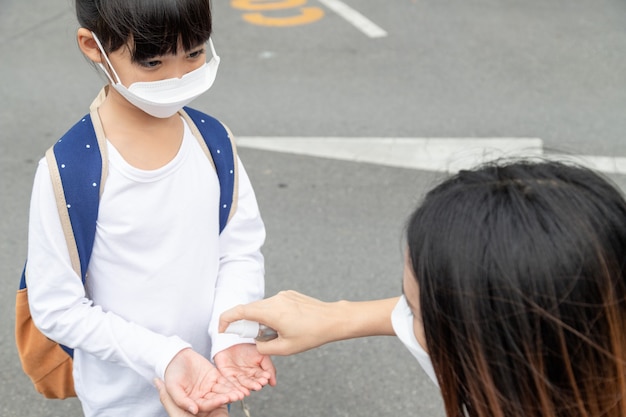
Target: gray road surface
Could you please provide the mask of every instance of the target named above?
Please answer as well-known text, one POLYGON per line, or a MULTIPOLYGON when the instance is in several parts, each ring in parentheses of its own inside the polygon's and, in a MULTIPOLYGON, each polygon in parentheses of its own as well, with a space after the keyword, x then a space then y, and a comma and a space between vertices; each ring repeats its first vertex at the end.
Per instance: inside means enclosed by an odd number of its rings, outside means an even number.
MULTIPOLYGON (((309 0, 305 7, 321 9, 325 15, 317 21, 288 27, 255 25, 243 20, 251 11, 235 8, 235 2, 215 2, 215 45, 223 61, 214 88, 193 105, 224 120, 238 136, 442 137, 539 137, 552 149, 574 153, 626 157, 626 97, 626 3, 620 0, 539 0, 395 1, 351 0, 347 2, 388 32, 389 36, 373 40, 316 1, 309 0)), ((267 262, 267 295, 289 287, 325 299, 367 299, 397 295, 400 289, 403 220, 440 174, 244 149, 239 151, 255 186, 268 231, 265 253, 267 262)), ((26 251, 27 216, 30 188, 36 162, 53 142, 83 114, 104 80, 79 54, 73 38, 77 27, 70 0, 0 1, 0 284, 0 416, 76 417, 82 415, 77 401, 46 401, 37 395, 20 369, 13 341, 14 295, 26 251)), ((252 395, 248 402, 253 416, 444 416, 438 394, 406 350, 393 337, 341 342, 289 358, 276 358, 280 385, 252 395)), ((301 13, 301 7, 263 13, 279 21, 301 13)), ((613 177, 625 188, 625 177, 613 177)), ((232 415, 244 415, 236 405, 232 415)))

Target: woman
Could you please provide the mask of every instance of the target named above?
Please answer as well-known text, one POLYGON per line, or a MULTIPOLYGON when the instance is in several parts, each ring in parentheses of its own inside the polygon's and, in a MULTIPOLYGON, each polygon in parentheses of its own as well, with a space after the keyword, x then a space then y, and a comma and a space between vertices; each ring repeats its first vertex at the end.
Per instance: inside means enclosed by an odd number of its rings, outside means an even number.
POLYGON ((260 354, 289 355, 333 341, 362 336, 396 334, 440 387, 447 415, 481 417, 573 417, 626 416, 626 282, 626 202, 618 190, 601 177, 586 169, 555 162, 519 162, 487 165, 471 171, 463 171, 433 189, 409 219, 402 297, 366 302, 326 303, 292 291, 282 292, 271 298, 229 310, 221 316, 220 328, 223 332, 229 323, 241 319, 258 321, 277 329, 279 338, 256 344, 260 354))

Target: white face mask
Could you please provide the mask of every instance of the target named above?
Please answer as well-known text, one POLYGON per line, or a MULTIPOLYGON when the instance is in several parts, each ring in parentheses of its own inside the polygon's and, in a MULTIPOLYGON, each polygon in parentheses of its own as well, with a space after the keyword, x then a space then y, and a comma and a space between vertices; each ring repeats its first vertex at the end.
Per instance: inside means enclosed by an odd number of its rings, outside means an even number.
POLYGON ((172 116, 183 107, 208 90, 212 85, 215 79, 220 60, 216 53, 211 38, 209 42, 212 54, 211 60, 200 67, 180 77, 148 82, 134 82, 128 88, 124 86, 108 58, 97 36, 92 32, 94 39, 116 79, 114 80, 103 65, 99 63, 100 67, 108 77, 114 89, 120 93, 125 99, 135 106, 154 117, 165 118, 172 116))
POLYGON ((392 325, 397 336, 404 345, 417 360, 423 369, 433 382, 438 385, 437 379, 430 358, 428 354, 417 341, 414 333, 413 320, 413 314, 403 294, 394 309, 391 317, 392 325))

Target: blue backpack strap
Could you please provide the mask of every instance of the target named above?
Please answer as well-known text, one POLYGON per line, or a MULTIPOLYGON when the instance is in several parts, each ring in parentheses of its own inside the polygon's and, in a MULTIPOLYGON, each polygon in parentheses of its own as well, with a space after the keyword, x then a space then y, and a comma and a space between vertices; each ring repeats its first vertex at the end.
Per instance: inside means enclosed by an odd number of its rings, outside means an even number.
MULTIPOLYGON (((98 212, 103 161, 102 156, 90 116, 87 115, 67 131, 63 136, 47 153, 48 162, 60 216, 71 257, 75 246, 77 253, 78 265, 72 264, 84 283, 94 241, 98 212), (69 221, 68 225, 65 220, 69 221)), ((26 289, 26 264, 21 275, 19 289, 26 289)))
POLYGON ((226 226, 230 218, 236 209, 236 202, 237 182, 236 175, 237 169, 236 150, 227 130, 223 124, 213 117, 191 108, 185 106, 184 110, 200 133, 209 150, 218 176, 220 187, 220 217, 219 221, 221 233, 226 226))
MULTIPOLYGON (((59 212, 63 221, 64 211, 66 211, 70 221, 72 233, 78 253, 80 265, 80 276, 84 283, 94 243, 98 214, 103 167, 103 158, 90 115, 86 115, 83 119, 73 126, 52 148, 64 197, 64 202, 58 200, 60 196, 57 190, 57 199, 59 203, 59 212)), ((71 237, 66 230, 66 237, 71 252, 71 237)))

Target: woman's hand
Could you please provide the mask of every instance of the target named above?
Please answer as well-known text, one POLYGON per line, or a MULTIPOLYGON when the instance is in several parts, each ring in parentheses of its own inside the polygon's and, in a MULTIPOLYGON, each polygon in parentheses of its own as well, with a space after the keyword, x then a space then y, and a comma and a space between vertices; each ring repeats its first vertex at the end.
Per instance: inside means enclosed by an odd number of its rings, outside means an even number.
POLYGON ((395 335, 391 321, 391 312, 398 301, 398 297, 377 300, 353 302, 348 301, 326 302, 290 290, 280 292, 272 297, 245 305, 240 305, 224 312, 220 318, 219 331, 224 332, 229 324, 235 321, 244 319, 258 322, 277 330, 278 338, 265 342, 257 341, 257 349, 263 355, 289 355, 302 352, 335 341, 360 337, 383 335, 395 335))
POLYGON ((333 340, 327 329, 334 327, 332 322, 338 318, 333 316, 333 303, 327 303, 291 290, 283 291, 272 297, 245 305, 240 305, 224 312, 220 318, 219 331, 224 332, 230 323, 242 319, 250 320, 265 324, 278 332, 278 338, 265 342, 257 341, 257 349, 261 354, 282 355, 288 355, 305 351, 319 346, 333 340))

